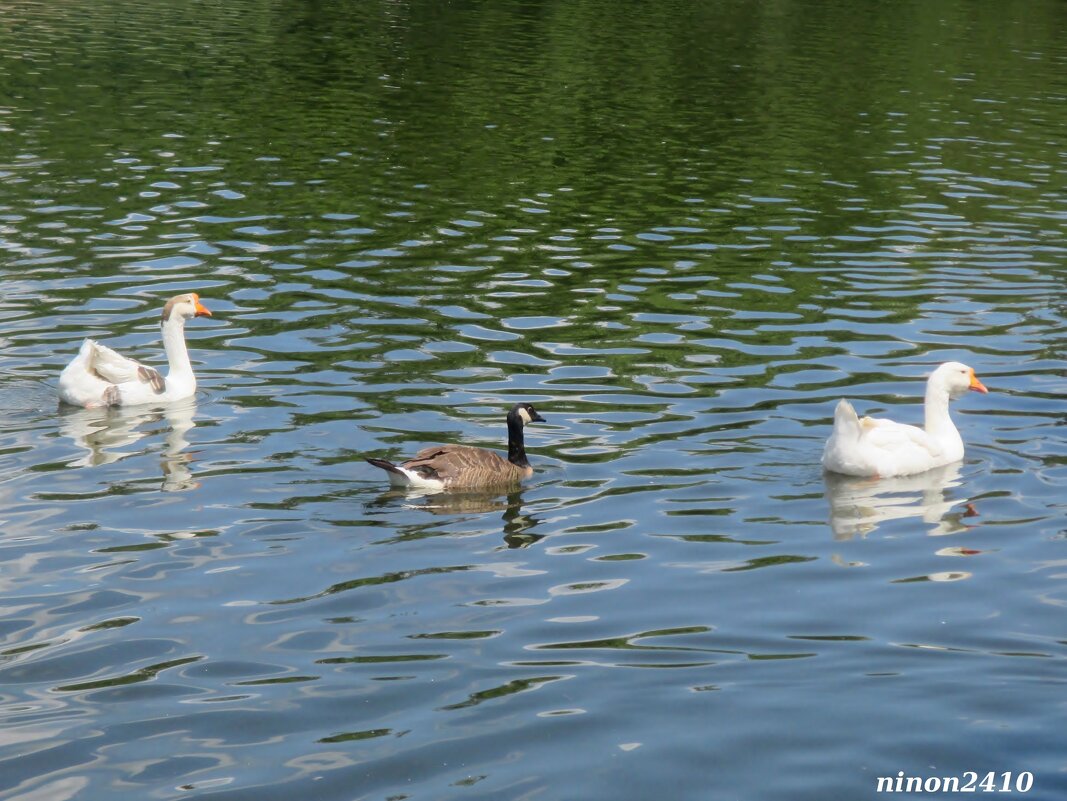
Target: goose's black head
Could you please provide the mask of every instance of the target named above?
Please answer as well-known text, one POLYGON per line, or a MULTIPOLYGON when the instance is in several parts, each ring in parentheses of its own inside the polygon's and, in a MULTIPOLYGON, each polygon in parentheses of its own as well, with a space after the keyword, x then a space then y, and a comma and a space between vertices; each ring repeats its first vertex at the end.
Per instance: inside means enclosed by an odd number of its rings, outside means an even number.
POLYGON ((528 403, 521 402, 515 404, 508 414, 507 419, 509 426, 514 425, 522 426, 531 422, 544 422, 544 418, 541 417, 532 405, 528 403))

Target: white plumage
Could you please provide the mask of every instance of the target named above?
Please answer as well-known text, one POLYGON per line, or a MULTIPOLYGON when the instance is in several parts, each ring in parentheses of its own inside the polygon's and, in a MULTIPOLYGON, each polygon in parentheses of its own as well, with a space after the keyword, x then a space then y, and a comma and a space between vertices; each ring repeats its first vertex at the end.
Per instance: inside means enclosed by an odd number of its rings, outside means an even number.
POLYGON ((188 318, 212 315, 202 304, 195 292, 173 297, 165 304, 161 322, 163 342, 170 368, 166 377, 153 368, 123 356, 110 348, 90 339, 84 341, 77 355, 60 374, 58 393, 61 401, 86 408, 105 406, 128 406, 152 403, 167 403, 189 397, 195 393, 196 383, 184 337, 184 324, 188 318))
POLYGON ((836 408, 833 431, 824 449, 822 464, 827 470, 848 475, 886 477, 915 474, 961 460, 964 454, 963 442, 949 414, 949 401, 972 389, 984 393, 988 391, 976 376, 973 369, 958 362, 948 362, 938 367, 928 379, 924 408, 925 423, 923 428, 871 417, 859 418, 849 401, 841 400, 836 408))

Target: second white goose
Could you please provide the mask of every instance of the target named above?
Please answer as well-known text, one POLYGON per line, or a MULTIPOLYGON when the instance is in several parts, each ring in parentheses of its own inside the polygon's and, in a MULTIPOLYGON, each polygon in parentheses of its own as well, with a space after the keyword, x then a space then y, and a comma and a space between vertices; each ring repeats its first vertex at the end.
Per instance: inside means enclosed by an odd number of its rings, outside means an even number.
POLYGON ((948 362, 939 366, 928 378, 924 405, 925 425, 921 428, 888 420, 868 417, 859 418, 848 400, 841 400, 836 408, 833 431, 824 449, 822 464, 827 470, 852 476, 889 477, 916 474, 960 460, 964 454, 963 441, 949 414, 949 402, 970 390, 986 393, 987 389, 976 376, 972 368, 958 362, 948 362))

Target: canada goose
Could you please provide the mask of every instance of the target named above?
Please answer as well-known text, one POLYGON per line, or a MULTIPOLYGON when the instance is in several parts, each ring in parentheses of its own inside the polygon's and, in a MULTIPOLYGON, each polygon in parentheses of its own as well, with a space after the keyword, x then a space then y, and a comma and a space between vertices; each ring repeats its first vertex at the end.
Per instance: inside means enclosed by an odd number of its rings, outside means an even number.
POLYGON ((923 428, 867 417, 859 418, 849 402, 841 399, 836 409, 833 431, 825 447, 821 463, 827 470, 852 476, 889 477, 915 474, 961 460, 965 454, 962 439, 949 415, 949 402, 971 390, 986 393, 987 389, 976 376, 973 369, 958 362, 948 362, 939 366, 928 379, 924 405, 926 422, 923 428))
POLYGON ((527 459, 524 445, 523 428, 526 423, 544 421, 531 404, 517 402, 507 414, 508 438, 508 456, 506 461, 494 452, 482 448, 459 445, 441 445, 424 448, 412 458, 398 465, 383 459, 367 458, 367 462, 386 471, 393 485, 435 490, 506 485, 516 483, 532 475, 533 470, 527 459))
POLYGON ((128 406, 150 403, 167 403, 192 396, 196 389, 196 380, 190 361, 184 335, 185 321, 194 317, 211 316, 211 312, 201 304, 197 293, 188 293, 169 299, 164 306, 161 321, 163 345, 170 365, 166 378, 155 369, 123 356, 115 351, 90 339, 84 341, 77 355, 60 374, 58 392, 61 401, 86 408, 106 406, 128 406))

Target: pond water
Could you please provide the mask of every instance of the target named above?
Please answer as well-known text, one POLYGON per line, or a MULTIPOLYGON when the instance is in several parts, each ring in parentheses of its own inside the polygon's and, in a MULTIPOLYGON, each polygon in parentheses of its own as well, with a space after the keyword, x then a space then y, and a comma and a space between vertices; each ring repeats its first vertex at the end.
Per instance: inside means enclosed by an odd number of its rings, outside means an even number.
POLYGON ((1059 2, 670 2, 622 7, 607 2, 133 3, 14 3, 0 22, 0 278, 0 793, 20 801, 112 799, 796 799, 873 798, 878 777, 1032 772, 1031 798, 1062 798, 1067 791, 1064 727, 1067 581, 1065 390, 1067 219, 1067 19, 1059 2), (949 358, 970 363, 991 392, 962 398, 952 410, 968 448, 963 463, 908 479, 872 481, 825 477, 818 462, 840 396, 861 410, 919 423, 924 375, 949 358), (87 335, 159 366, 159 308, 169 295, 196 290, 215 315, 186 327, 201 388, 194 399, 165 408, 57 410, 56 377, 87 335), (533 402, 546 421, 526 429, 535 477, 510 493, 405 496, 363 457, 399 458, 436 441, 505 447, 504 413, 517 400, 533 402))

